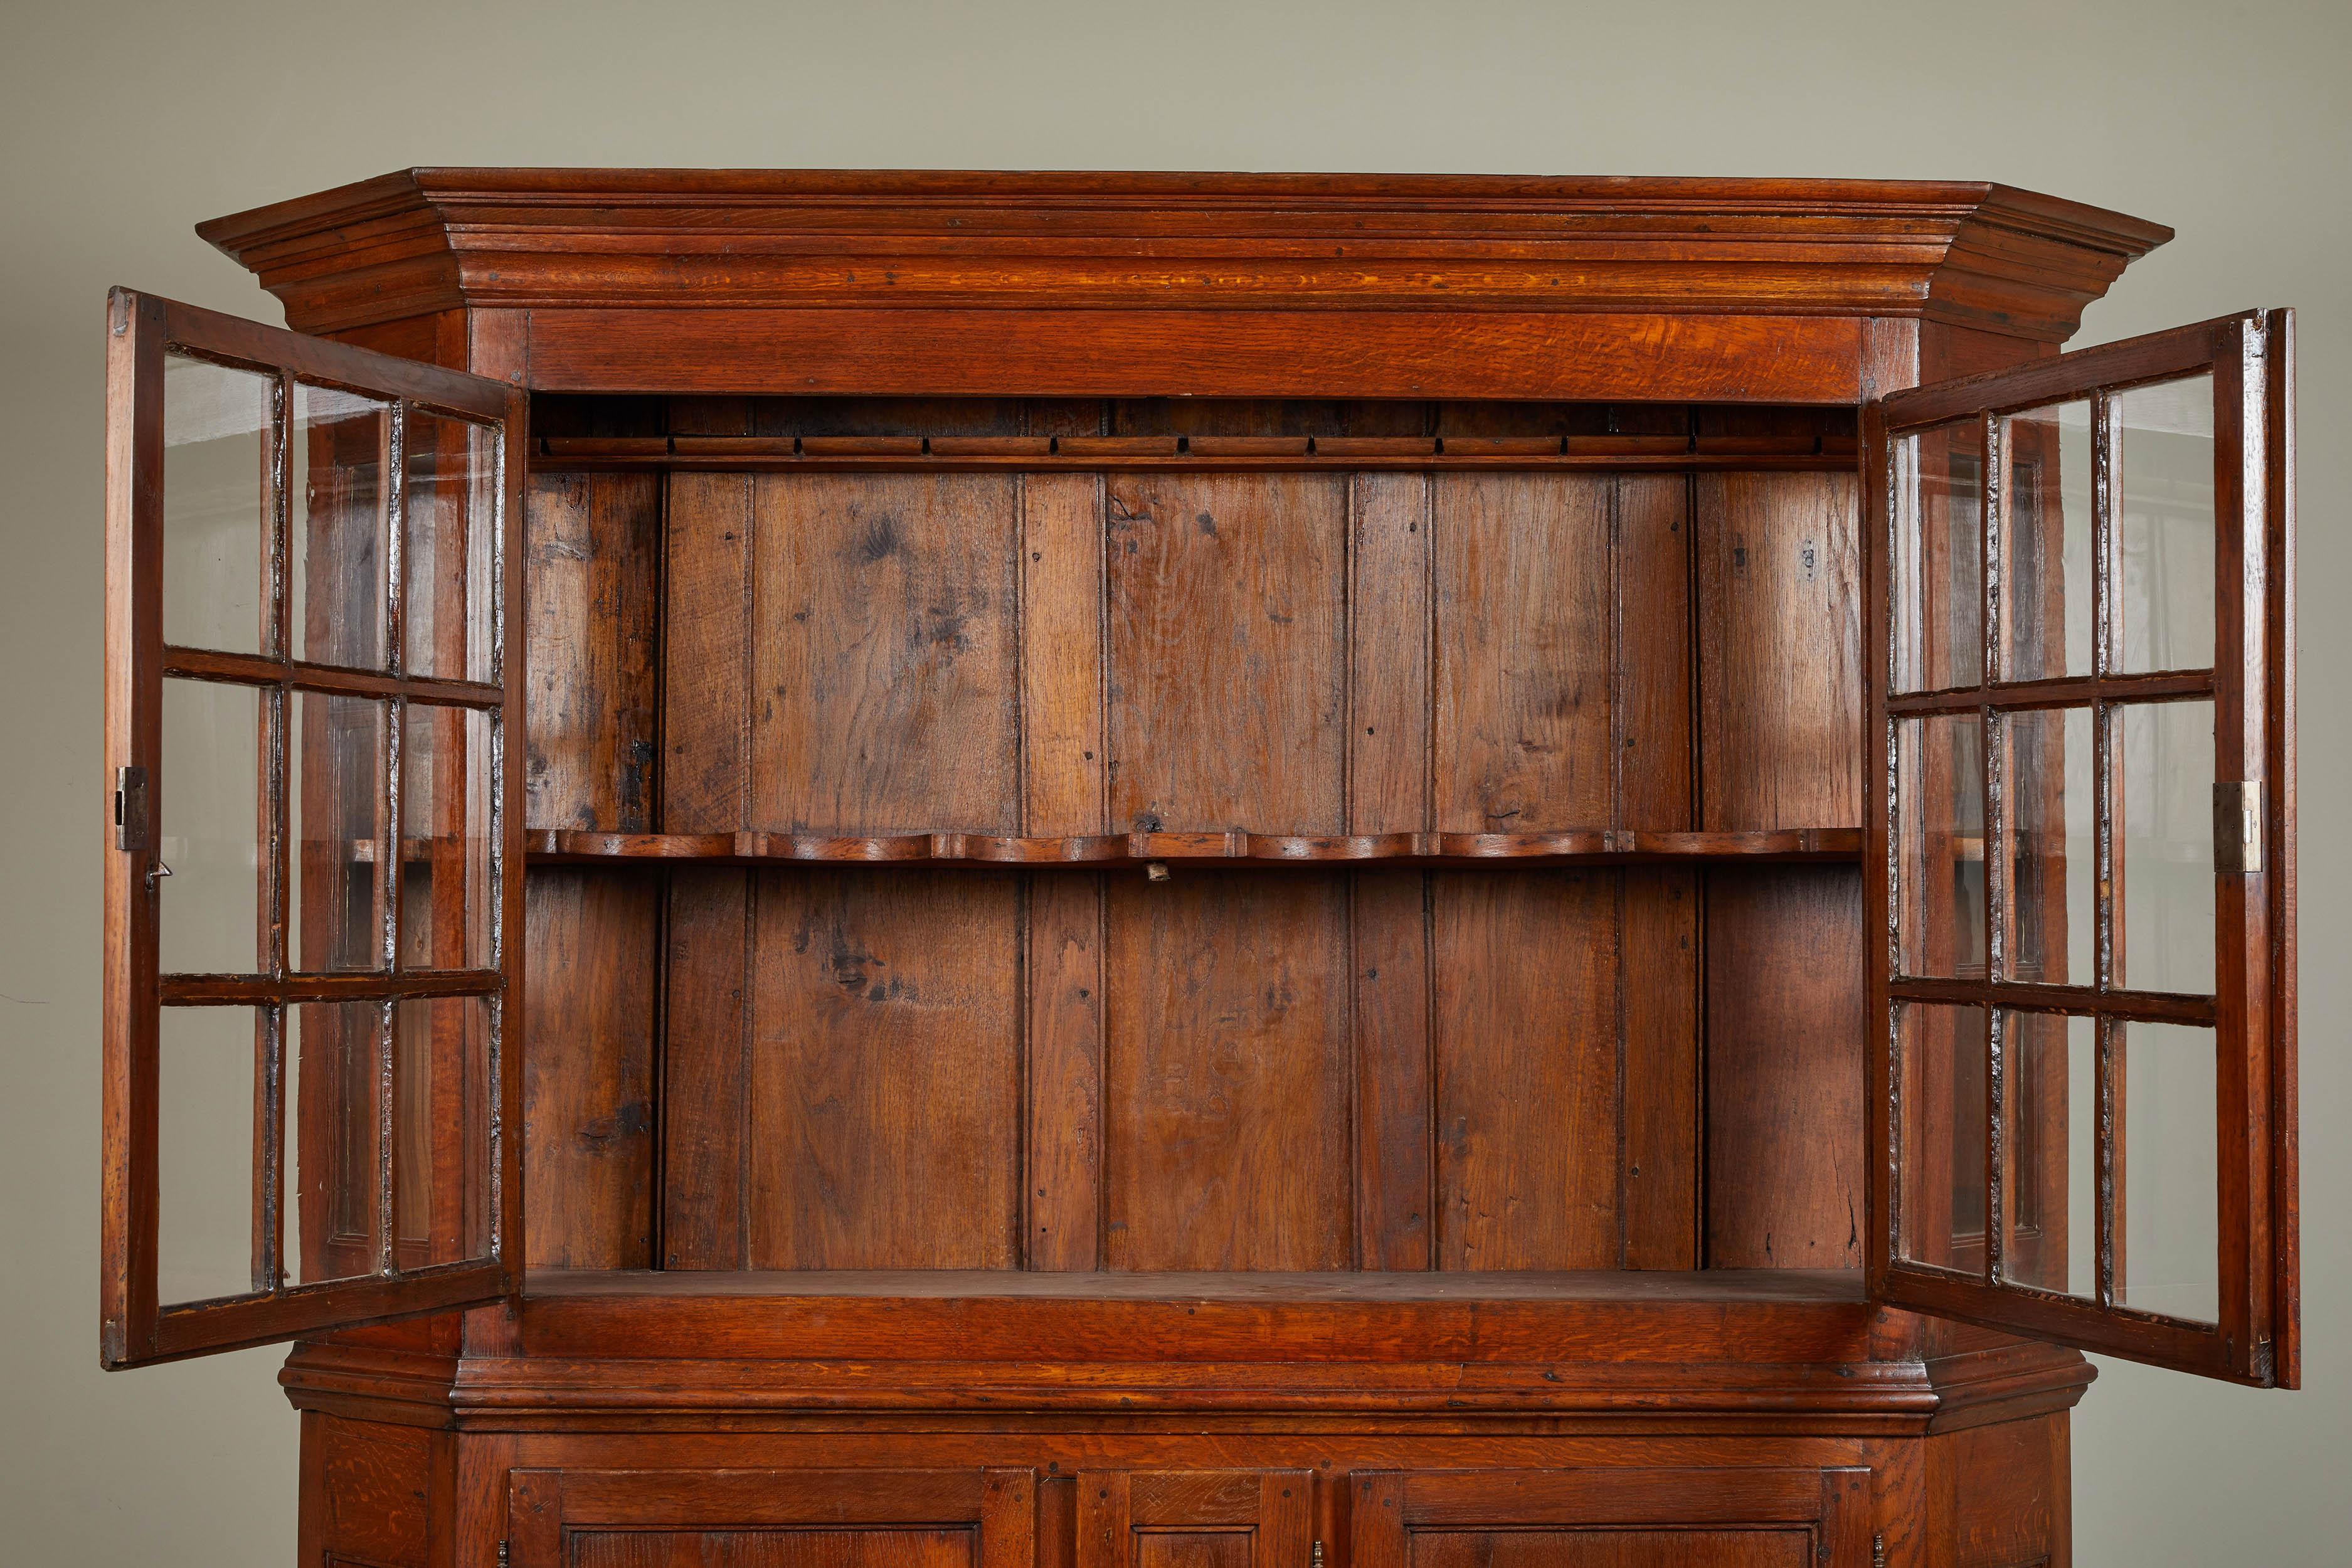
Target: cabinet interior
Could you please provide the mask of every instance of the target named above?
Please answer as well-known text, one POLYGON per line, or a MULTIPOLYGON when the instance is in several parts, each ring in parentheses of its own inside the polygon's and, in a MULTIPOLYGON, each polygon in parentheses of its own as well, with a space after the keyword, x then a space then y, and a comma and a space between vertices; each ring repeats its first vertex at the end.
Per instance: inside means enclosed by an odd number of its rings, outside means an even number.
POLYGON ((593 834, 704 836, 668 858, 548 854, 527 873, 527 1260, 534 1269, 1383 1272, 1859 1268, 1864 1140, 1856 500, 1851 409, 1517 404, 541 397, 530 440, 528 818, 535 847, 593 834), (1106 866, 809 863, 739 836, 1168 836, 1232 831, 1312 839, 1294 865, 1153 859, 1150 843, 1106 866), (1349 864, 1335 839, 1381 834, 1505 835, 1525 860, 1438 855, 1349 864), (1665 850, 1534 854, 1525 836, 1571 831, 1685 835, 1665 850), (1781 858, 1787 829, 1839 829, 1781 858))

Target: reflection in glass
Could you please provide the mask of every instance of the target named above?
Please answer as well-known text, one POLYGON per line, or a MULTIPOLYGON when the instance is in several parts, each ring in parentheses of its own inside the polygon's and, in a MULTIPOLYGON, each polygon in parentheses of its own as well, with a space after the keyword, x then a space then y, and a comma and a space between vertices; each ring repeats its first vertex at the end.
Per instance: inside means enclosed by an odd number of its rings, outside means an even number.
POLYGON ((496 433, 485 427, 413 411, 405 418, 404 600, 406 668, 410 674, 493 682, 491 565, 495 527, 496 433))
POLYGON ((251 1293, 254 1289, 254 1142, 257 1039, 268 1015, 249 1005, 160 1008, 157 1067, 157 1301, 165 1305, 251 1293))
POLYGON ((2209 374, 2115 393, 2113 400, 2120 430, 2115 459, 2115 668, 2124 672, 2211 668, 2215 661, 2215 556, 2213 391, 2209 374))
POLYGON ((1974 714, 1906 719, 1899 721, 1895 831, 1903 974, 1982 979, 1985 973, 1986 905, 1981 721, 1974 714))
POLYGON ((490 1003, 484 997, 458 997, 404 1000, 396 1008, 394 1087, 394 1228, 397 1266, 409 1268, 488 1256, 487 1072, 490 1003))
POLYGON ((386 529, 384 469, 390 434, 389 405, 341 391, 296 384, 289 454, 289 489, 297 503, 292 510, 289 591, 297 658, 306 661, 372 669, 385 668, 386 529))
POLYGON ((1903 691, 1976 685, 1982 668, 1982 451, 1980 425, 1972 419, 1897 437, 1894 443, 1890 599, 1894 690, 1903 691))
POLYGON ((2000 721, 2006 740, 2003 798, 2009 819, 2011 868, 2005 957, 2009 980, 2085 985, 2095 983, 2095 847, 2094 722, 2089 708, 2016 711, 2000 721))
POLYGON ((2203 700, 2122 705, 2114 710, 2116 767, 2121 784, 2116 808, 2117 900, 2116 908, 2117 984, 2132 989, 2211 994, 2215 985, 2216 885, 2212 839, 2211 787, 2215 778, 2213 703, 2203 700))
POLYGON ((2089 1017, 2011 1012, 2004 1015, 2005 1227, 2003 1279, 2089 1300, 2096 1296, 2096 1021, 2089 1017))
POLYGON ((379 1031, 386 1004, 376 1001, 302 1004, 289 1009, 287 1149, 289 1208, 297 1238, 288 1251, 289 1275, 296 1284, 374 1273, 373 1223, 377 1163, 377 1079, 379 1031))
POLYGON ((264 909, 260 795, 263 692, 251 687, 168 679, 162 681, 159 858, 173 874, 158 879, 158 962, 162 973, 257 973, 266 965, 260 919, 264 909))
POLYGON ((404 846, 401 873, 403 965, 409 968, 475 969, 493 967, 490 937, 490 717, 480 711, 410 703, 404 724, 403 801, 404 846))
POLYGON ((2219 1237, 2217 1059, 2215 1030, 2194 1026, 2134 1022, 2122 1026, 2124 1043, 2117 1066, 2120 1113, 2116 1160, 2116 1301, 2120 1306, 2202 1322, 2218 1321, 2219 1237))
POLYGON ((294 865, 292 963, 308 973, 382 969, 383 927, 377 862, 385 826, 383 748, 386 705, 370 699, 299 691, 292 696, 292 759, 289 784, 291 847, 294 865))
POLYGON ((2094 534, 2091 411, 2088 402, 2071 402, 2021 412, 2007 419, 2006 457, 2011 479, 2006 492, 2004 607, 2006 628, 2003 679, 2012 681, 2092 674, 2094 534))
POLYGON ((1985 1010, 1979 1007, 1903 1003, 1896 1010, 1897 1086, 1903 1136, 1898 1201, 1899 1257, 1913 1261, 1980 1276, 1985 1268, 1987 1174, 1986 1114, 1988 1037, 1985 1010))
POLYGON ((164 641, 173 645, 250 654, 267 652, 265 618, 273 377, 167 352, 164 357, 162 593, 164 641))

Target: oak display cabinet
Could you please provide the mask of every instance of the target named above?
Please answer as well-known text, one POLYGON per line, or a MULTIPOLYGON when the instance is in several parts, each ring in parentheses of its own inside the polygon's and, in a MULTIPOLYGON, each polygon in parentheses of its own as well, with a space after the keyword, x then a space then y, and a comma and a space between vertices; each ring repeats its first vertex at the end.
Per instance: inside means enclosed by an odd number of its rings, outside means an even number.
POLYGON ((2292 317, 2260 310, 2063 355, 2082 309, 2168 230, 2000 185, 1842 181, 415 170, 203 225, 285 305, 286 331, 118 289, 109 303, 104 1361, 122 1366, 280 1340, 302 1428, 302 1568, 1458 1568, 2064 1563, 2069 1419, 2095 1350, 2249 1384, 2295 1384, 2292 317))

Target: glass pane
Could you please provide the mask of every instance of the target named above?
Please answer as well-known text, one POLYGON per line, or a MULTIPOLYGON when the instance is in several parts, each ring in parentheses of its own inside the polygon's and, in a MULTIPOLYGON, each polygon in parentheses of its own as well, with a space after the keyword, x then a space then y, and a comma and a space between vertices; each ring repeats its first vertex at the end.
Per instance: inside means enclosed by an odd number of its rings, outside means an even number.
POLYGON ((273 377, 167 353, 164 359, 162 593, 164 639, 168 644, 250 654, 268 651, 264 623, 273 377))
POLYGON ((2094 722, 2089 708, 2018 712, 2001 721, 2007 739, 2003 797, 2009 818, 2011 867, 2006 952, 2007 979, 2053 984, 2095 984, 2095 848, 2094 722))
POLYGON ((161 1008, 158 1042, 157 1250, 158 1301, 166 1304, 248 1294, 253 1290, 253 1214, 257 1037, 267 1015, 247 1005, 161 1008))
POLYGON ((411 674, 495 681, 491 646, 492 611, 491 552, 495 542, 496 433, 485 427, 412 411, 405 423, 404 598, 406 667, 411 674))
POLYGON ((1981 1275, 1985 1265, 1987 1143, 1986 1113, 1988 1045, 1986 1013, 1981 1007, 1907 1003, 1897 1007, 1897 1068, 1902 1131, 1899 1256, 1907 1260, 1981 1275))
POLYGON ((411 703, 405 713, 402 780, 404 844, 401 879, 403 966, 412 968, 491 968, 489 910, 495 893, 490 874, 490 718, 484 712, 411 703))
POLYGON ((488 1256, 487 1071, 490 1004, 482 996, 405 1000, 398 1005, 394 1083, 394 1229, 398 1267, 408 1268, 488 1256))
POLYGON ((2125 1041, 2117 1061, 2119 1117, 2116 1159, 2116 1304, 2200 1322, 2218 1321, 2219 1238, 2217 1054, 2215 1030, 2192 1026, 2135 1022, 2121 1026, 2125 1041))
POLYGON ((297 384, 289 458, 289 489, 301 500, 294 520, 289 588, 297 658, 311 662, 375 669, 386 668, 383 627, 386 590, 385 448, 389 439, 389 405, 352 394, 297 384))
POLYGON ((1979 682, 1982 659, 1982 448, 1980 424, 1974 418, 1898 437, 1893 445, 1895 469, 1889 513, 1893 530, 1890 591, 1894 658, 1893 688, 1898 691, 1972 686, 1979 682))
POLYGON ((256 973, 265 966, 261 848, 265 841, 261 819, 262 711, 268 696, 253 687, 167 679, 162 682, 159 857, 171 872, 158 886, 158 963, 163 973, 256 973))
POLYGON ((2004 598, 2007 637, 2003 679, 2016 681, 2093 673, 2094 533, 2090 404, 2073 402, 2019 413, 2007 420, 2006 454, 2010 475, 2007 500, 2004 598))
POLYGON ((2120 431, 2115 460, 2115 668, 2122 672, 2211 668, 2215 661, 2215 558, 2213 392, 2209 374, 2116 393, 2113 399, 2120 431))
POLYGON ((2096 1296, 2096 1022, 2090 1017, 2010 1012, 2004 1016, 2006 1205, 2002 1276, 2017 1282, 2089 1300, 2096 1296))
POLYGON ((1910 719, 1899 721, 1896 837, 1902 973, 1914 975, 1981 978, 1985 973, 1986 895, 1984 870, 1981 746, 1982 725, 1975 715, 1910 719))
POLYGON ((383 1002, 304 1004, 291 1009, 291 1037, 288 1045, 288 1183, 295 1238, 289 1246, 288 1272, 296 1284, 374 1273, 373 1217, 376 1164, 376 1085, 379 1033, 383 1002))
POLYGON ((377 858, 383 825, 385 704, 368 699, 297 691, 293 697, 292 763, 288 788, 295 879, 292 944, 294 968, 311 973, 383 968, 383 910, 378 899, 377 858))
POLYGON ((2213 703, 2209 700, 2119 706, 2115 711, 2116 767, 2122 784, 2116 809, 2117 888, 2115 911, 2116 984, 2132 989, 2210 994, 2215 985, 2216 885, 2212 841, 2211 787, 2215 778, 2213 703))

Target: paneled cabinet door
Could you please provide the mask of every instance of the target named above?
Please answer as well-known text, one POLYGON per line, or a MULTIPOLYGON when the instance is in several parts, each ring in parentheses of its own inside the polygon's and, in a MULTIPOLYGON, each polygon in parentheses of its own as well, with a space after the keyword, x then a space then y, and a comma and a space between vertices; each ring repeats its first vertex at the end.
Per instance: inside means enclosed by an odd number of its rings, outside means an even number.
POLYGON ((521 690, 520 492, 526 396, 499 383, 117 289, 109 300, 101 1359, 117 1367, 497 1299, 518 1283, 520 1247, 519 1052, 502 1049, 520 973, 521 690))
POLYGON ((1083 1471, 1076 1476, 1077 1568, 1311 1568, 1313 1474, 1306 1470, 1083 1471))
POLYGON ((1870 575, 1866 884, 1872 933, 1871 1281, 1883 1301, 2256 1385, 2297 1383, 2292 313, 2250 312, 1886 396, 1864 406, 1863 455, 1870 575))
POLYGON ((1357 1473, 1351 1479, 1352 1568, 1871 1568, 1874 1560, 1866 1469, 1595 1468, 1578 1469, 1357 1473))
POLYGON ((732 1568, 1035 1568, 1036 1486, 1028 1469, 811 1469, 715 1470, 521 1469, 509 1473, 508 1568, 700 1568, 721 1562, 732 1568))

